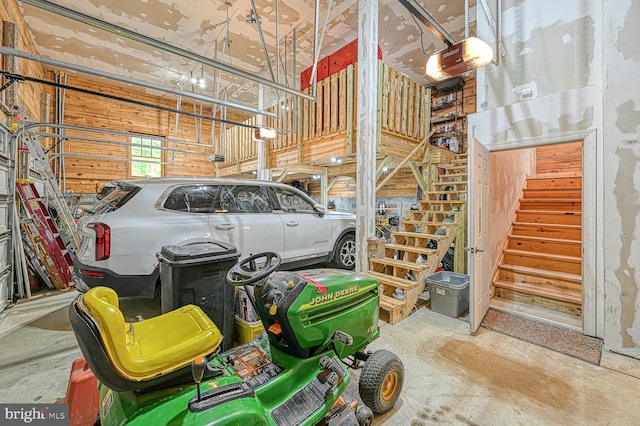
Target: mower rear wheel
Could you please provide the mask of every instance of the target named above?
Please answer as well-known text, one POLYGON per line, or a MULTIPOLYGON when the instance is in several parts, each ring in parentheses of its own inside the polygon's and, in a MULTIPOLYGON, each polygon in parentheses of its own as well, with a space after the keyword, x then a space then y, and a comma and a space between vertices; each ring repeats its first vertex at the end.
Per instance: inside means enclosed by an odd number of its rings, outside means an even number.
POLYGON ((404 368, 400 359, 392 352, 385 350, 378 350, 372 354, 367 360, 361 372, 359 383, 359 390, 360 396, 365 405, 372 409, 373 413, 380 414, 385 413, 392 408, 399 398, 402 389, 404 378, 404 368))

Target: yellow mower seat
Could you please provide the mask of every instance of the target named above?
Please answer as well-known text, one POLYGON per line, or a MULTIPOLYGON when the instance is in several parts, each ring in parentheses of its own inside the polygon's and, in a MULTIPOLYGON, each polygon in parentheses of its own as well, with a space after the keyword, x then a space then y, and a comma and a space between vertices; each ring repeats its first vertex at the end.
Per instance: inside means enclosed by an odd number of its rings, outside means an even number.
POLYGON ((79 300, 80 306, 91 318, 99 330, 104 349, 113 367, 123 378, 133 381, 144 381, 167 374, 189 365, 196 357, 209 355, 218 348, 222 340, 221 332, 206 314, 196 305, 187 305, 162 315, 134 323, 126 323, 119 307, 118 296, 113 289, 105 287, 93 287, 79 300))

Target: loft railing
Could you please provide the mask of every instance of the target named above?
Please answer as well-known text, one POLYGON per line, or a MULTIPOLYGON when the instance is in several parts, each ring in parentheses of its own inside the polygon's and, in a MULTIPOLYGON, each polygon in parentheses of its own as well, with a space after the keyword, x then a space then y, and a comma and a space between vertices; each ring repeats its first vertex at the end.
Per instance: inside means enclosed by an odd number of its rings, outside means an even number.
MULTIPOLYGON (((279 118, 264 117, 262 126, 277 128, 276 138, 269 142, 269 155, 272 160, 279 155, 296 153, 297 161, 302 162, 330 157, 336 153, 347 154, 355 152, 357 95, 356 84, 357 64, 353 64, 317 83, 316 88, 317 102, 301 99, 289 98, 268 110, 272 112, 279 112, 279 118)), ((380 61, 378 95, 379 104, 377 122, 379 134, 406 141, 408 145, 417 144, 428 135, 430 124, 430 93, 428 89, 380 61)), ((225 160, 221 165, 222 169, 235 165, 239 168, 232 173, 242 172, 240 165, 254 162, 257 157, 257 145, 252 139, 252 129, 237 126, 226 130, 225 137, 217 135, 214 141, 216 152, 225 155, 225 160)), ((252 117, 244 123, 258 126, 258 117, 252 117)), ((385 144, 386 138, 379 138, 378 149, 385 144)), ((311 93, 313 89, 308 87, 304 92, 311 93)))

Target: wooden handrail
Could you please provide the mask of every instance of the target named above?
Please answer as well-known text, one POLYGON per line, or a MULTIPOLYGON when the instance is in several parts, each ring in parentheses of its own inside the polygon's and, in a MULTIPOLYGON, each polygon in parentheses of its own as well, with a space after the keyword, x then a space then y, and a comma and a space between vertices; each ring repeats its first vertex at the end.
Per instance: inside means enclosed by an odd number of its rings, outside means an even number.
POLYGON ((419 151, 435 132, 435 129, 429 133, 429 135, 420 142, 412 151, 408 156, 403 159, 395 169, 386 176, 381 183, 376 186, 376 192, 380 190, 397 172, 399 170, 403 167, 403 165, 419 151))

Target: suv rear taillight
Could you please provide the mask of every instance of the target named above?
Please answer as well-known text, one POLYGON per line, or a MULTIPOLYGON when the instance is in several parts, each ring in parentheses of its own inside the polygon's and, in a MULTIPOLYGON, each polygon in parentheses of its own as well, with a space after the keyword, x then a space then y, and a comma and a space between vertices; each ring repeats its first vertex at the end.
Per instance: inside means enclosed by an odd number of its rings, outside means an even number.
POLYGON ((95 242, 95 260, 107 260, 110 256, 110 227, 104 223, 97 222, 87 224, 87 228, 93 229, 96 235, 95 242))

